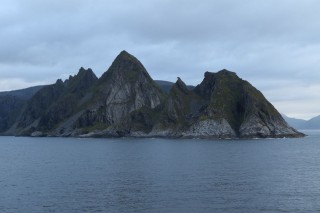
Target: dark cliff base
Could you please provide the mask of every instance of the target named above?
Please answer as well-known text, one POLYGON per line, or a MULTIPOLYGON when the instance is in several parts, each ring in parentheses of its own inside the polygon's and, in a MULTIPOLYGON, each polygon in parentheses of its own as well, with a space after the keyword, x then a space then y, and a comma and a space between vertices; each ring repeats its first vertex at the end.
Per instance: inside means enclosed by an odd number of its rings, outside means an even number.
MULTIPOLYGON (((223 140, 231 140, 229 139, 236 140, 243 140, 258 139, 279 138, 301 138, 306 136, 308 135, 301 133, 297 133, 299 134, 278 135, 274 135, 269 137, 256 135, 248 137, 236 137, 228 135, 222 135, 218 136, 212 135, 193 137, 194 136, 165 136, 161 135, 145 136, 129 136, 113 135, 107 136, 109 135, 80 135, 76 136, 64 135, 66 136, 49 135, 43 134, 34 136, 26 135, 19 135, 15 137, 57 137, 66 138, 70 137, 77 138, 141 138, 145 139, 149 138, 153 138, 174 139, 202 139, 223 140)), ((0 136, 11 136, 13 135, 0 134, 0 136)))

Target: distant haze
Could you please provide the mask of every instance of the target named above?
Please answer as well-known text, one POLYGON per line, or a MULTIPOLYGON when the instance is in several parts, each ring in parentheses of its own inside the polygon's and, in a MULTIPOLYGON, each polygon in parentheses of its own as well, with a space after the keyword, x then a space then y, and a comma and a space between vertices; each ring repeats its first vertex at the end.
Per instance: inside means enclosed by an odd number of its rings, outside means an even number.
POLYGON ((247 0, 206 0, 198 1, 140 0, 134 1, 114 0, 104 1, 68 0, 62 1, 42 0, 6 0, 1 2, 0 13, 0 37, 1 41, 0 56, 0 91, 23 88, 29 86, 52 83, 58 78, 64 79, 77 73, 79 67, 91 68, 99 76, 106 71, 117 54, 124 49, 137 57, 145 66, 153 79, 175 81, 178 76, 189 85, 196 85, 200 83, 205 71, 217 71, 225 68, 235 72, 242 78, 247 80, 260 90, 275 106, 279 111, 291 117, 307 119, 320 114, 320 7, 320 0, 271 0, 267 1, 247 0))

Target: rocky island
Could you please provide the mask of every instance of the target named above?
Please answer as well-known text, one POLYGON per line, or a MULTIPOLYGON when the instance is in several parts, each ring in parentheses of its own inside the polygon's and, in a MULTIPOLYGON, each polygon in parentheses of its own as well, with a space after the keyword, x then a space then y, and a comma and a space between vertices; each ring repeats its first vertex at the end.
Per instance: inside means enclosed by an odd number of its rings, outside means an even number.
POLYGON ((123 50, 116 58, 108 70, 98 79, 91 69, 81 68, 76 76, 70 76, 66 81, 57 80, 55 84, 33 88, 28 97, 20 98, 11 94, 0 95, 0 117, 1 123, 0 130, 2 135, 29 136, 96 137, 158 137, 189 138, 245 138, 286 137, 300 137, 304 135, 290 127, 271 103, 267 101, 263 94, 246 81, 238 77, 236 73, 224 70, 215 73, 205 72, 203 81, 195 87, 187 86, 180 78, 169 87, 153 80, 139 60, 123 50))

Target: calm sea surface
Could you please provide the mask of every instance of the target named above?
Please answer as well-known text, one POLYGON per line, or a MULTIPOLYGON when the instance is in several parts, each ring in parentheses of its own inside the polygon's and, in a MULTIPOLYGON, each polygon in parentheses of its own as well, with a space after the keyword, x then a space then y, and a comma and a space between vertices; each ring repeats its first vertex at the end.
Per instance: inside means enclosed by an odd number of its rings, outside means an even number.
POLYGON ((163 212, 315 212, 320 211, 320 131, 308 131, 309 136, 301 139, 228 140, 177 140, 155 139, 86 139, 64 138, 28 138, 0 137, 0 212, 163 212))

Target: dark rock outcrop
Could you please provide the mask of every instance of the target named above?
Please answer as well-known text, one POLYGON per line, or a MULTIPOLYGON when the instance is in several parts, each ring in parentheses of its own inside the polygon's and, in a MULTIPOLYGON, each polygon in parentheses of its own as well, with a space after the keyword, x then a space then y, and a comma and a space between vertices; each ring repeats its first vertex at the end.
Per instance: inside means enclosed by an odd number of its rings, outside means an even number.
POLYGON ((9 129, 11 125, 13 125, 14 122, 17 118, 22 109, 23 105, 24 107, 25 102, 24 100, 15 96, 10 95, 7 95, 0 97, 0 132, 3 132, 9 129))
MULTIPOLYGON (((161 88, 163 92, 168 93, 169 93, 171 89, 174 84, 174 82, 165 81, 161 80, 155 80, 155 83, 161 88)), ((191 85, 187 85, 187 87, 189 90, 193 90, 195 87, 191 85)))
POLYGON ((70 78, 64 82, 61 79, 57 80, 55 84, 45 86, 34 95, 29 101, 25 109, 16 124, 15 131, 22 135, 28 135, 34 132, 42 132, 45 134, 54 129, 59 123, 81 110, 83 100, 82 99, 86 97, 88 91, 98 79, 92 71, 91 69, 86 70, 81 67, 77 75, 68 77, 70 78))
POLYGON ((0 134, 2 134, 7 131, 8 131, 10 127, 14 124, 21 113, 24 107, 27 102, 36 92, 40 90, 43 86, 34 86, 36 87, 32 87, 24 89, 10 91, 0 92, 0 134))
POLYGON ((270 102, 268 102, 261 92, 256 89, 248 82, 241 79, 234 73, 226 70, 223 70, 217 73, 212 73, 206 72, 203 82, 195 88, 195 92, 204 98, 210 100, 207 107, 202 115, 214 120, 218 120, 225 119, 235 132, 238 137, 281 137, 299 134, 297 131, 290 127, 288 125, 270 102))
POLYGON ((126 135, 126 133, 129 133, 132 126, 127 126, 131 121, 131 113, 136 112, 144 108, 152 110, 160 105, 165 96, 157 84, 151 78, 142 64, 135 57, 124 51, 122 51, 117 57, 108 70, 104 73, 95 86, 93 98, 88 102, 88 108, 77 121, 77 128, 84 129, 84 133, 87 132, 87 126, 101 126, 111 131, 113 136, 115 131, 120 136, 126 135))
POLYGON ((249 83, 239 78, 235 73, 225 70, 214 73, 206 72, 204 79, 198 86, 194 88, 186 85, 180 78, 172 85, 166 84, 165 91, 150 76, 140 61, 125 51, 122 51, 116 58, 108 70, 98 79, 91 70, 80 69, 77 75, 71 76, 67 81, 58 80, 55 84, 46 86, 40 90, 28 101, 21 114, 8 123, 1 130, 9 129, 6 134, 37 136, 69 136, 92 137, 119 137, 123 136, 142 137, 189 137, 212 138, 241 138, 264 137, 298 137, 303 135, 287 125, 279 113, 265 98, 262 94, 249 83))

